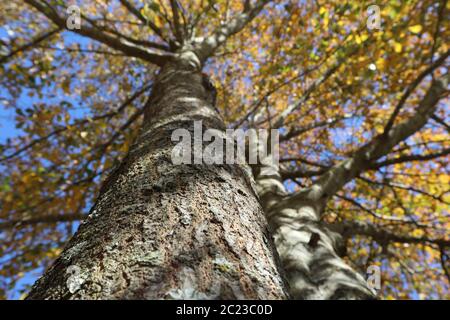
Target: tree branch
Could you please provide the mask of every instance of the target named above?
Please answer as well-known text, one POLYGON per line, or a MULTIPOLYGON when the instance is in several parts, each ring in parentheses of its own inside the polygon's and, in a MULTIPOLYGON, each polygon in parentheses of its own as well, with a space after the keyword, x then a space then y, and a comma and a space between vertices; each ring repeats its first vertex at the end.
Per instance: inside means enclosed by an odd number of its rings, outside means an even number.
POLYGON ((424 195, 433 199, 439 201, 443 203, 450 204, 450 203, 443 200, 443 196, 441 195, 439 196, 433 195, 422 190, 409 186, 397 183, 389 182, 384 182, 374 181, 369 179, 362 176, 358 176, 357 179, 359 179, 364 182, 368 184, 386 186, 391 188, 395 188, 404 190, 424 195))
POLYGON ((142 22, 146 25, 147 25, 164 41, 168 43, 167 38, 166 40, 164 36, 161 29, 156 26, 153 22, 144 17, 138 9, 132 5, 129 1, 125 0, 120 0, 120 1, 123 6, 127 8, 127 10, 135 16, 142 22))
POLYGON ((291 128, 285 135, 280 136, 280 141, 287 141, 302 134, 314 129, 321 127, 331 126, 343 120, 352 118, 352 116, 345 115, 343 116, 337 117, 333 119, 329 119, 315 123, 309 125, 304 127, 293 129, 295 128, 291 128))
POLYGON ((290 105, 284 110, 281 113, 273 122, 273 128, 279 128, 283 126, 285 121, 286 117, 296 110, 308 100, 315 89, 326 81, 337 71, 344 61, 344 58, 339 59, 333 64, 317 79, 308 87, 300 99, 295 103, 290 105))
POLYGON ((183 29, 180 23, 179 9, 179 5, 177 1, 178 0, 170 0, 171 9, 172 11, 175 35, 176 39, 181 43, 183 39, 183 29))
POLYGON ((436 115, 437 114, 433 114, 432 116, 431 114, 431 119, 432 119, 439 124, 441 124, 446 129, 449 134, 450 132, 450 125, 445 122, 445 120, 444 120, 436 115))
POLYGON ((14 219, 4 222, 0 222, 0 230, 4 230, 8 229, 15 228, 42 223, 51 223, 66 222, 82 220, 87 216, 81 213, 74 213, 76 214, 71 214, 53 215, 38 217, 22 219, 18 219, 14 220, 14 219))
POLYGON ((82 119, 78 121, 74 121, 71 125, 61 127, 54 130, 48 134, 42 137, 35 139, 29 143, 19 149, 13 153, 7 156, 0 158, 0 163, 7 160, 14 158, 35 145, 45 141, 53 136, 58 134, 67 130, 69 126, 80 126, 85 124, 91 121, 95 121, 103 119, 112 117, 118 114, 133 102, 140 96, 145 92, 151 88, 152 84, 145 86, 136 92, 125 101, 114 111, 106 113, 102 115, 96 116, 89 119, 82 119))
POLYGON ((296 171, 288 170, 280 170, 280 174, 283 179, 307 178, 310 178, 319 176, 327 172, 327 168, 322 168, 324 169, 312 170, 294 170, 296 171))
POLYGON ((0 58, 0 64, 1 64, 5 63, 15 55, 28 49, 33 47, 46 40, 52 36, 60 32, 61 28, 57 27, 59 28, 57 28, 38 36, 34 39, 28 43, 21 46, 17 48, 12 50, 9 54, 0 58))
POLYGON ((445 252, 445 248, 443 247, 441 247, 439 248, 440 252, 440 262, 445 275, 446 275, 447 280, 450 284, 450 273, 449 268, 447 265, 450 260, 450 259, 447 253, 445 252))
POLYGON ((257 16, 267 3, 268 3, 272 0, 258 0, 253 6, 249 5, 245 6, 243 11, 235 16, 225 25, 220 26, 213 34, 207 37, 200 42, 197 48, 196 52, 199 57, 201 61, 205 61, 209 57, 210 57, 215 50, 221 45, 231 36, 239 32, 250 22, 257 16))
POLYGON ((365 170, 369 168, 370 163, 389 153, 393 147, 418 131, 426 124, 429 117, 433 114, 440 99, 447 90, 450 75, 446 74, 438 79, 433 79, 431 85, 423 98, 419 104, 415 115, 393 127, 390 131, 388 137, 383 134, 376 137, 370 142, 359 149, 349 158, 335 165, 323 175, 317 181, 312 187, 302 190, 283 200, 277 206, 283 207, 287 205, 293 207, 297 202, 300 206, 306 194, 313 194, 315 199, 320 199, 325 200, 332 196, 346 184, 365 170))
POLYGON ((442 65, 450 54, 450 50, 446 50, 448 51, 445 53, 421 73, 419 75, 407 88, 397 104, 386 125, 384 129, 383 135, 387 135, 391 129, 401 109, 405 103, 408 97, 412 94, 415 89, 422 81, 425 77, 431 73, 437 68, 442 65))
MULTIPOLYGON (((381 215, 370 209, 364 206, 356 200, 346 197, 342 195, 336 194, 336 197, 348 202, 360 209, 368 213, 372 216, 378 219, 383 220, 394 222, 403 223, 409 223, 416 224, 416 221, 412 220, 411 218, 407 219, 400 217, 381 215)), ((422 225, 423 228, 426 225, 422 225)))
POLYGON ((450 147, 439 152, 425 155, 409 155, 403 156, 393 159, 389 159, 381 162, 377 162, 373 163, 368 166, 369 169, 379 169, 379 168, 395 164, 414 161, 425 161, 434 159, 450 154, 450 147))
MULTIPOLYGON (((100 42, 116 50, 123 52, 129 56, 139 58, 156 65, 161 66, 174 54, 168 53, 170 52, 157 51, 134 44, 129 41, 114 37, 98 30, 85 26, 84 26, 79 29, 69 30, 76 33, 90 38, 100 42)), ((60 28, 66 29, 66 20, 59 16, 57 12, 53 8, 45 6, 36 0, 26 0, 24 1, 43 14, 60 28)))
POLYGON ((392 242, 398 243, 421 244, 433 244, 442 247, 450 247, 450 240, 437 238, 437 239, 426 237, 417 237, 405 235, 399 235, 385 228, 381 228, 371 224, 361 221, 347 221, 330 224, 326 224, 327 228, 336 232, 345 237, 350 237, 356 235, 361 235, 370 237, 381 244, 386 244, 392 242))

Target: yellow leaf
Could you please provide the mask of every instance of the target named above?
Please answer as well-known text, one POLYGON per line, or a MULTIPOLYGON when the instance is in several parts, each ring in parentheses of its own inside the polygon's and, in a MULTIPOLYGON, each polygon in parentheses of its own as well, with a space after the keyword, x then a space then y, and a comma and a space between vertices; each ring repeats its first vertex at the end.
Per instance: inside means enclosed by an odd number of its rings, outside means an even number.
POLYGON ((416 34, 420 32, 422 30, 422 26, 418 24, 418 25, 411 26, 407 29, 411 32, 416 34))
POLYGON ((396 53, 400 53, 402 50, 402 45, 400 43, 396 42, 394 42, 394 50, 396 53))
POLYGON ((450 184, 450 176, 443 174, 445 175, 440 175, 439 178, 440 183, 445 186, 446 185, 450 184))
POLYGON ((359 44, 367 40, 368 39, 368 35, 364 34, 360 36, 358 35, 355 36, 355 41, 358 45, 359 44))
POLYGON ((329 17, 327 13, 324 17, 324 26, 325 28, 328 27, 329 21, 329 17))
POLYGON ((386 63, 385 59, 381 58, 380 58, 376 61, 376 65, 378 69, 383 70, 385 69, 386 63))
POLYGON ((415 229, 412 233, 413 236, 416 237, 422 237, 424 235, 424 231, 421 229, 415 229))

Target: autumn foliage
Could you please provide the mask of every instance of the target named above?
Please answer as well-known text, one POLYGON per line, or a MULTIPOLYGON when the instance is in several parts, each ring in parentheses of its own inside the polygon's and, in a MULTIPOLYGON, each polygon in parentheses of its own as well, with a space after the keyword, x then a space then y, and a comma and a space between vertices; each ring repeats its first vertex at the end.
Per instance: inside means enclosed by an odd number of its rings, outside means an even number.
MULTIPOLYGON (((380 11, 380 28, 367 28, 369 1, 271 1, 243 30, 229 38, 207 62, 204 68, 218 90, 217 107, 230 128, 271 128, 284 110, 291 110, 280 128, 281 140, 281 173, 288 190, 292 193, 309 186, 334 165, 347 158, 387 129, 413 116, 433 80, 446 74, 448 69, 449 31, 446 16, 450 7, 448 1, 377 1, 380 11)), ((82 34, 61 28, 32 6, 33 1, 10 0, 0 2, 0 100, 1 104, 0 173, 0 298, 19 297, 55 258, 90 208, 105 177, 124 156, 137 133, 145 103, 159 66, 82 34)), ((444 94, 425 126, 393 147, 391 152, 377 160, 333 195, 327 205, 324 220, 329 224, 348 221, 364 222, 386 232, 384 237, 347 231, 345 260, 363 275, 371 264, 381 267, 382 284, 378 297, 389 299, 430 298, 450 298, 450 160, 450 117, 448 99, 444 94)), ((139 11, 133 14, 121 1, 74 1, 80 6, 84 25, 156 51, 170 51, 175 45, 170 35, 178 29, 173 22, 196 25, 183 31, 207 34, 246 8, 247 1, 229 0, 178 0, 181 16, 175 19, 169 1, 131 1, 139 11)), ((70 1, 47 1, 63 15, 70 1)))

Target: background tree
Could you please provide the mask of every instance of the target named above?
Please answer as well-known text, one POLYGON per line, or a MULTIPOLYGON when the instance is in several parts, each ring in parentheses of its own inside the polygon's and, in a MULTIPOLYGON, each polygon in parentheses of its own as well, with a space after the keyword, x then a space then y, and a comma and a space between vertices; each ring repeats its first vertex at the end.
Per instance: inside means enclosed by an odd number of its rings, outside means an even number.
POLYGON ((382 287, 379 296, 386 298, 444 298, 449 296, 448 232, 449 228, 449 118, 447 100, 449 48, 445 41, 448 31, 444 18, 448 9, 448 1, 379 1, 381 29, 370 29, 366 26, 368 2, 317 1, 311 4, 294 1, 78 1, 82 15, 82 29, 65 31, 66 1, 26 1, 2 2, 1 55, 1 98, 6 110, 13 110, 17 131, 2 142, 1 175, 1 265, 0 282, 3 295, 11 294, 19 279, 33 271, 43 269, 55 258, 94 202, 101 182, 124 157, 138 134, 146 100, 159 68, 189 43, 205 65, 202 70, 209 74, 218 90, 217 108, 229 127, 279 128, 282 135, 280 171, 263 165, 253 168, 261 203, 268 218, 293 298, 366 298, 372 296, 362 278, 370 264, 381 266, 382 287))

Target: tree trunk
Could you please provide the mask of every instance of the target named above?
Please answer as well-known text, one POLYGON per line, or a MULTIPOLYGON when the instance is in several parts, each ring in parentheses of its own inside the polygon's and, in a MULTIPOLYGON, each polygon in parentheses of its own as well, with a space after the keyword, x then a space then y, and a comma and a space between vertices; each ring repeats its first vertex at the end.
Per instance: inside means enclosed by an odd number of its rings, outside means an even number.
POLYGON ((304 190, 292 198, 287 198, 287 191, 280 176, 278 168, 270 165, 262 165, 255 170, 257 190, 274 236, 275 244, 281 260, 281 264, 285 272, 291 297, 295 299, 314 299, 318 300, 337 299, 375 299, 375 294, 361 275, 345 263, 338 253, 344 253, 345 247, 339 234, 330 230, 320 222, 327 199, 323 194, 320 182, 304 190))
MULTIPOLYGON (((330 198, 347 183, 352 180, 377 160, 386 155, 397 145, 421 129, 436 109, 440 98, 445 94, 450 77, 446 74, 433 80, 425 95, 419 104, 415 114, 401 122, 387 129, 370 142, 354 152, 351 157, 339 162, 331 168, 309 187, 288 197, 277 168, 263 166, 257 176, 256 183, 261 202, 273 232, 275 242, 290 289, 290 293, 293 298, 304 299, 368 299, 375 298, 375 292, 368 285, 364 278, 344 262, 338 253, 342 253, 342 246, 341 235, 332 231, 322 223, 325 205, 330 198)), ((363 226, 355 224, 353 228, 375 235, 375 230, 369 230, 363 226)), ((334 230, 344 232, 346 229, 334 228, 334 230)))
POLYGON ((202 80, 202 75, 187 56, 167 63, 161 70, 154 84, 152 94, 145 110, 144 122, 139 136, 124 160, 105 182, 89 215, 56 261, 34 285, 27 299, 281 299, 286 298, 286 292, 277 264, 277 258, 263 213, 256 194, 248 168, 243 165, 174 165, 170 159, 174 144, 171 140, 172 130, 185 128, 192 132, 194 120, 202 120, 204 128, 225 129, 223 121, 212 105, 211 93, 202 80))

